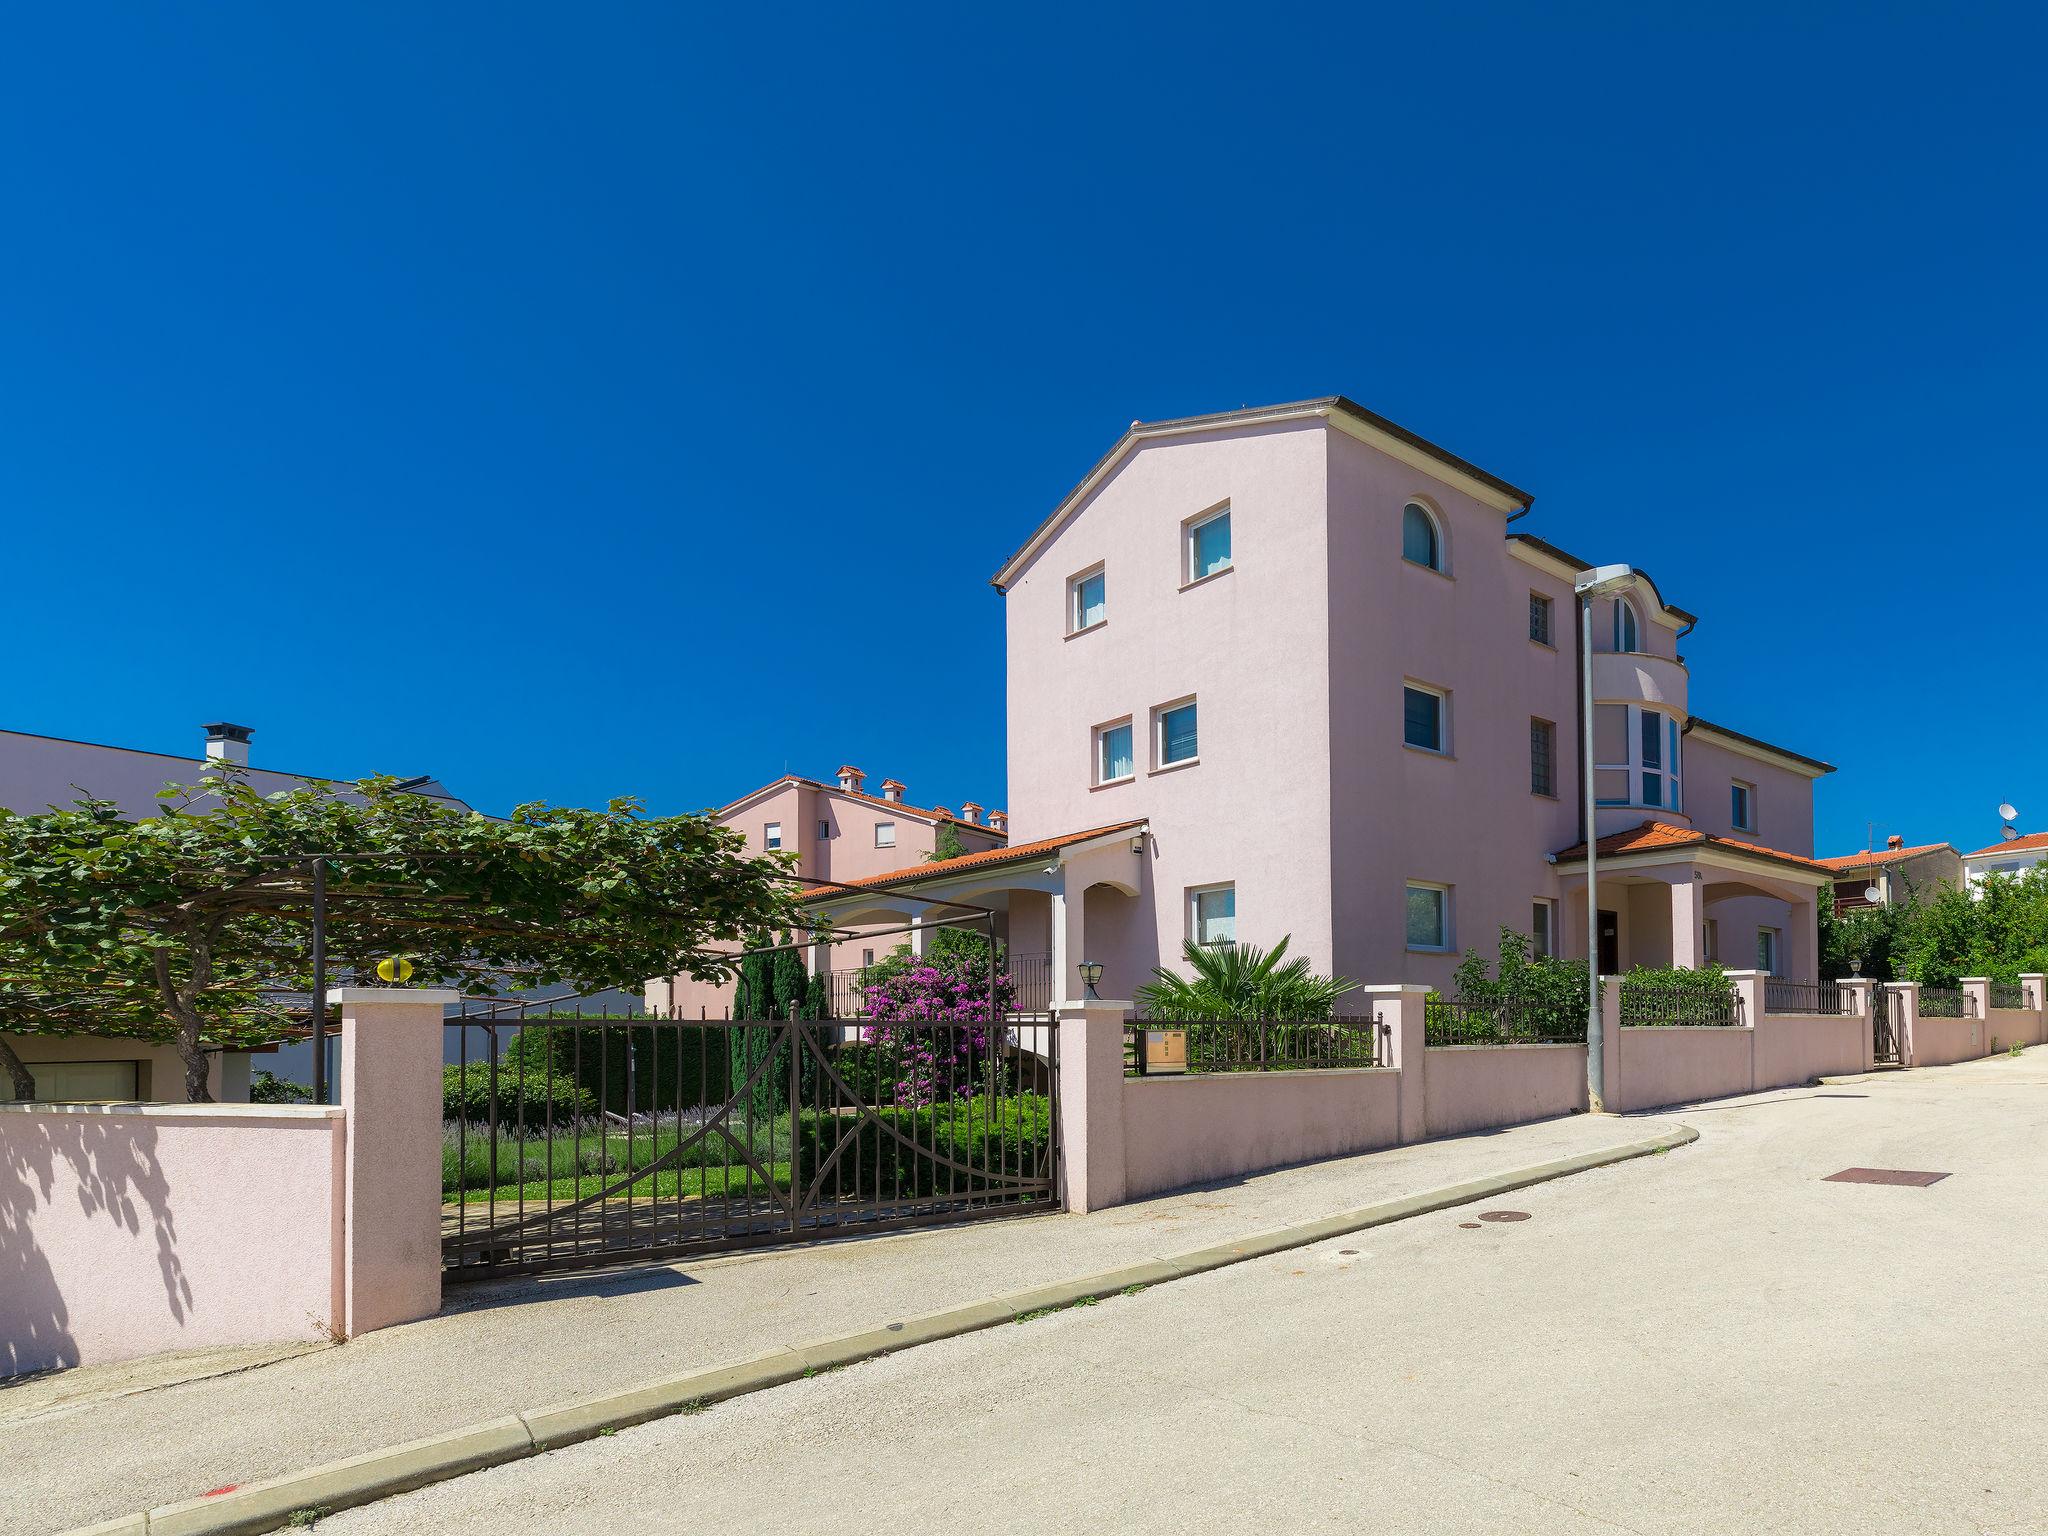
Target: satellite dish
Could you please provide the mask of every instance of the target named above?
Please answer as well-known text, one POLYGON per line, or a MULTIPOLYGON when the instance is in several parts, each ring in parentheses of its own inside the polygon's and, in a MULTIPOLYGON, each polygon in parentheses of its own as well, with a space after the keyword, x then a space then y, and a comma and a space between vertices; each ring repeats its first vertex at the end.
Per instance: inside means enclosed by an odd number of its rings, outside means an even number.
POLYGON ((2001 828, 2001 836, 2003 841, 2008 842, 2016 841, 2020 835, 2015 826, 2007 825, 2001 828))
POLYGON ((2003 821, 2014 822, 2018 820, 2019 814, 2016 808, 2009 803, 2001 803, 1998 808, 1998 814, 2003 821))
POLYGON ((1873 884, 1865 887, 1863 894, 1865 900, 1874 905, 1881 900, 1882 893, 1877 885, 1873 884))

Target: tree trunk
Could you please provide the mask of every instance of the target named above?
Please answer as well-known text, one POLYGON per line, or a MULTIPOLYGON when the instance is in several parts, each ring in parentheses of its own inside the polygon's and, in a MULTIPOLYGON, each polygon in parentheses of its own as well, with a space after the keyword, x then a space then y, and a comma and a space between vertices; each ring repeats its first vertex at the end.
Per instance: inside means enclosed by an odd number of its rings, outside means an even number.
POLYGON ((199 1042, 199 1026, 196 1018, 180 1026, 177 1048, 184 1065, 187 1101, 193 1103, 214 1102, 208 1086, 208 1059, 199 1042))
POLYGON ((34 1077, 4 1036, 0 1036, 0 1068, 4 1068, 11 1081, 13 1094, 16 1100, 26 1102, 36 1098, 37 1089, 34 1077))

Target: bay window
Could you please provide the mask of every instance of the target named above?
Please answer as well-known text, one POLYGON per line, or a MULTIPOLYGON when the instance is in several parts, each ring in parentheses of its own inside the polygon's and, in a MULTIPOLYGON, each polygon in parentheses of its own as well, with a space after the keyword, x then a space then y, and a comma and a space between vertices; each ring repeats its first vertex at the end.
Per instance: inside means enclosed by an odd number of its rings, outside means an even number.
POLYGON ((1683 810, 1679 720, 1658 710, 1638 705, 1598 704, 1594 707, 1595 796, 1597 804, 1683 810))

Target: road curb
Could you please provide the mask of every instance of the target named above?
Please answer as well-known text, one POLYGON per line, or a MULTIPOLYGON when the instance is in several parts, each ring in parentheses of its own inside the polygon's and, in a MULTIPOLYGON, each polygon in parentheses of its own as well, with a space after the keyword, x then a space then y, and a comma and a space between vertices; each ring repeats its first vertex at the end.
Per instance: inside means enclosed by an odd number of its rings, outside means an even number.
POLYGON ((635 1388, 503 1417, 256 1483, 76 1529, 70 1536, 254 1536, 280 1528, 296 1510, 338 1511, 612 1432, 925 1344, 1023 1320, 1038 1314, 1209 1272, 1265 1256, 1683 1146, 1697 1140, 1699 1132, 1682 1123, 1654 1137, 1402 1197, 1166 1258, 1145 1261, 808 1344, 782 1347, 747 1361, 647 1383, 635 1388))

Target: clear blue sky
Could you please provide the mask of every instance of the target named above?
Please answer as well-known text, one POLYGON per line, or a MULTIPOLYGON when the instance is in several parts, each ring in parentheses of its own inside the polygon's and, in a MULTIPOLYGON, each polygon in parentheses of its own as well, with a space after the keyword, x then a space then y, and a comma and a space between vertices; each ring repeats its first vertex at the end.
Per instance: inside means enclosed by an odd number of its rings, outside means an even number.
POLYGON ((1819 789, 1822 852, 1885 835, 1988 843, 2001 797, 2048 826, 2048 689, 2043 688, 2044 133, 2037 68, 2047 39, 2023 9, 1761 7, 1671 23, 1655 7, 1248 9, 929 9, 478 5, 310 8, 268 5, 19 11, 0 65, 0 511, 7 523, 5 727, 184 752, 213 717, 252 723, 263 764, 335 774, 432 771, 484 808, 638 793, 662 811, 716 804, 788 768, 821 776, 849 758, 941 802, 1003 799, 1002 615, 987 576, 1130 421, 1342 391, 1537 493, 1527 527, 1593 560, 1633 560, 1703 621, 1687 643, 1699 713, 1842 765, 1819 789))

